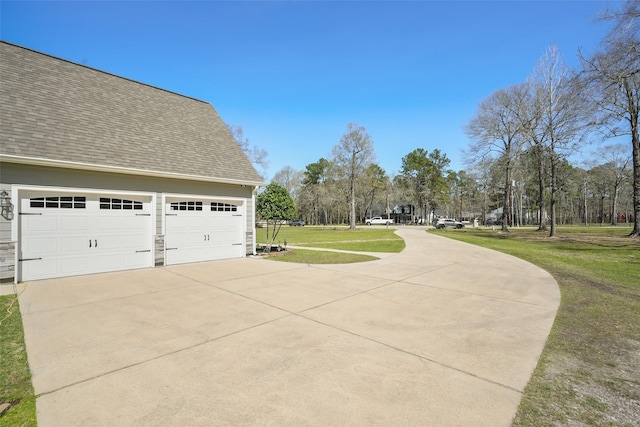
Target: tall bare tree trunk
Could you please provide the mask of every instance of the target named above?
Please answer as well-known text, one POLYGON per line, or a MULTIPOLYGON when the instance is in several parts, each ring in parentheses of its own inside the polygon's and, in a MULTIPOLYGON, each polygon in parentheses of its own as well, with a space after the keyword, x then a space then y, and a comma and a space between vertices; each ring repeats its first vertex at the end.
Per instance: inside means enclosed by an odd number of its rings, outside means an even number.
POLYGON ((544 162, 543 157, 542 148, 539 144, 537 149, 538 159, 538 173, 539 195, 539 224, 538 231, 547 231, 545 212, 546 210, 545 184, 544 169, 544 162))
POLYGON ((508 222, 510 209, 510 204, 511 182, 511 168, 510 161, 508 158, 507 163, 505 170, 506 177, 505 181, 504 200, 503 206, 502 221, 501 231, 505 232, 509 232, 508 226, 508 222))
POLYGON ((356 229, 355 204, 355 179, 356 157, 356 151, 352 155, 352 159, 350 177, 350 208, 349 229, 356 229))
POLYGON ((551 192, 550 209, 551 213, 550 230, 549 237, 557 237, 556 224, 556 209, 557 199, 556 201, 557 193, 557 187, 556 182, 557 180, 556 163, 553 158, 551 161, 551 192))
POLYGON ((633 172, 633 199, 634 221, 634 228, 629 237, 640 237, 640 139, 638 125, 638 106, 634 104, 634 97, 628 80, 625 80, 625 87, 630 106, 630 115, 629 120, 631 129, 632 143, 633 148, 632 152, 633 172))
POLYGON ((616 182, 614 189, 612 200, 611 211, 612 209, 611 216, 611 223, 613 226, 617 226, 617 209, 619 193, 619 184, 616 182))
POLYGON ((583 189, 584 207, 583 205, 584 211, 584 225, 588 227, 588 213, 587 209, 588 205, 587 196, 587 184, 586 179, 583 183, 583 189))

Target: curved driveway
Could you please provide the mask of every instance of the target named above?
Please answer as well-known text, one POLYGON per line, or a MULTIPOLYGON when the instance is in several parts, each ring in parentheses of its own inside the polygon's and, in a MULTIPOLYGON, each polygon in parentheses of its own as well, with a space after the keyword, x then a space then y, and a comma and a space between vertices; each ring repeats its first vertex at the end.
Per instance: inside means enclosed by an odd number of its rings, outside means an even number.
POLYGON ((406 250, 376 261, 346 265, 300 265, 248 258, 52 280, 28 283, 20 298, 28 352, 36 394, 39 426, 71 426, 358 425, 509 426, 515 413, 523 390, 539 358, 559 304, 558 286, 549 274, 517 258, 429 234, 418 228, 401 228, 396 232, 406 240, 406 250))

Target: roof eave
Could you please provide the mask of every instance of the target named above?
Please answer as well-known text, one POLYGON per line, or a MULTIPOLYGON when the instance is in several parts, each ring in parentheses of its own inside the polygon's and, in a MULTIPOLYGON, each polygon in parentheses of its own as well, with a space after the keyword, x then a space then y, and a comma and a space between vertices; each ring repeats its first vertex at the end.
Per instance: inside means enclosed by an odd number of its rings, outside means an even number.
POLYGON ((29 165, 93 171, 102 172, 147 176, 207 182, 237 185, 256 186, 263 186, 266 184, 261 181, 243 180, 195 175, 181 174, 169 172, 155 171, 131 168, 125 168, 113 166, 92 164, 57 160, 42 158, 37 158, 0 154, 0 162, 16 163, 29 165))

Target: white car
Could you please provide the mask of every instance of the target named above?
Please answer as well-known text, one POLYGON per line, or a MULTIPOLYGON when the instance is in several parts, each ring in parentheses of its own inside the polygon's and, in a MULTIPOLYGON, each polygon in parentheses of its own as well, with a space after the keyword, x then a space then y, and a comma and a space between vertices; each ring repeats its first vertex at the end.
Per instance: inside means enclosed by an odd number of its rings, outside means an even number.
POLYGON ((378 224, 387 225, 393 224, 393 219, 387 218, 378 217, 374 217, 365 220, 365 224, 368 225, 374 225, 378 224))
POLYGON ((456 219, 446 219, 442 218, 437 220, 437 221, 434 225, 436 229, 453 228, 459 229, 464 228, 464 224, 454 220, 456 219))

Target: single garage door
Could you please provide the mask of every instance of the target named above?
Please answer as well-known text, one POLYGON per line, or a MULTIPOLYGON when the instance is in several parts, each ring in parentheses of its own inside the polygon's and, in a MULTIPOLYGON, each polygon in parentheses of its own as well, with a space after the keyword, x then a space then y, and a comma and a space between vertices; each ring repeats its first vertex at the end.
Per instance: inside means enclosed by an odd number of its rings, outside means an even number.
POLYGON ((20 279, 24 281, 148 267, 153 266, 152 235, 152 195, 123 195, 87 193, 25 191, 20 193, 21 208, 19 218, 20 247, 19 256, 20 279))
POLYGON ((245 253, 244 242, 244 206, 242 201, 167 197, 165 204, 165 265, 222 259, 243 257, 245 253))

